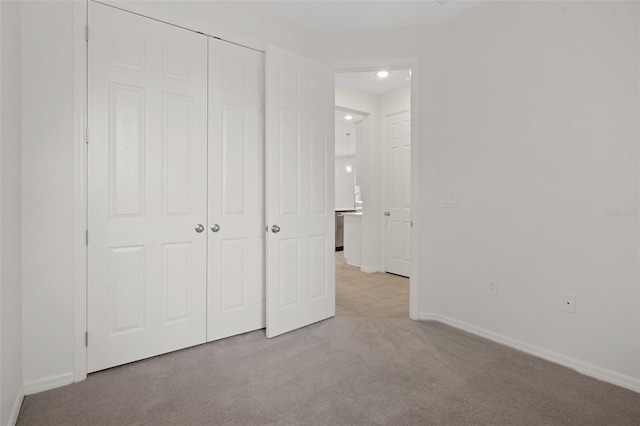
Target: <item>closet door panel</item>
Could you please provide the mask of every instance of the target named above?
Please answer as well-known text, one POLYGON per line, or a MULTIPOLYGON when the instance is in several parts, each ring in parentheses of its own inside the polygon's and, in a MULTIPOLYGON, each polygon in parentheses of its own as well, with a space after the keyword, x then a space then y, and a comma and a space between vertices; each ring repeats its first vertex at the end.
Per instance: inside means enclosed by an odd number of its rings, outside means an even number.
POLYGON ((260 52, 216 39, 209 38, 209 220, 208 317, 207 340, 211 341, 265 327, 264 276, 264 186, 263 79, 264 55, 260 52))
POLYGON ((334 75, 332 69, 315 61, 270 45, 267 51, 266 81, 267 93, 266 118, 267 122, 266 163, 268 196, 267 201, 267 214, 269 229, 267 240, 267 337, 273 337, 333 316, 335 312, 334 203, 334 75))
POLYGON ((207 40, 205 36, 106 6, 89 2, 89 23, 91 30, 88 51, 89 82, 88 207, 89 242, 88 247, 88 371, 92 372, 201 343, 206 340, 206 233, 197 233, 194 226, 206 223, 207 171, 207 40))

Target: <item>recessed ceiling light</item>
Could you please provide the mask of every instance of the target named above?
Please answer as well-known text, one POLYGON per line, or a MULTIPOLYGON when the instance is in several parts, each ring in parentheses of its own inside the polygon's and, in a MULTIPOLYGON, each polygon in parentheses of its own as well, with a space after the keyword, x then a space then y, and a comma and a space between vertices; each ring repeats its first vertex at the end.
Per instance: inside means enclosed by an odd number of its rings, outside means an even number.
POLYGON ((389 73, 390 72, 382 70, 384 71, 378 71, 376 74, 377 77, 381 78, 385 78, 390 75, 389 74, 389 73))
POLYGON ((353 118, 353 116, 349 115, 347 115, 343 118, 345 118, 345 120, 352 120, 353 118))

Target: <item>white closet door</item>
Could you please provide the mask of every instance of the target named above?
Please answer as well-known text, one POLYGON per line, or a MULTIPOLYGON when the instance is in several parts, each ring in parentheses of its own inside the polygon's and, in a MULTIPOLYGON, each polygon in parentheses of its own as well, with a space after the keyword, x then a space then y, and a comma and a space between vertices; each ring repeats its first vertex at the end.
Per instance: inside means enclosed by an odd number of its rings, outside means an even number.
POLYGON ((88 262, 88 372, 96 371, 204 342, 206 338, 206 232, 196 233, 197 224, 206 224, 207 174, 207 40, 204 36, 106 6, 89 2, 89 117, 90 139, 88 147, 89 227, 88 262))
POLYGON ((267 221, 269 228, 267 236, 267 337, 272 337, 330 317, 335 316, 334 224, 334 71, 325 65, 270 45, 266 55, 267 97, 266 111, 267 125, 266 159, 267 175, 267 221))
POLYGON ((209 39, 209 227, 208 316, 207 341, 215 340, 265 327, 265 258, 264 129, 264 53, 216 39, 209 39))
POLYGON ((390 213, 386 218, 386 231, 385 268, 387 272, 409 277, 410 273, 411 257, 410 253, 411 237, 410 175, 411 155, 411 111, 400 112, 386 117, 385 128, 387 172, 386 179, 386 212, 390 213))

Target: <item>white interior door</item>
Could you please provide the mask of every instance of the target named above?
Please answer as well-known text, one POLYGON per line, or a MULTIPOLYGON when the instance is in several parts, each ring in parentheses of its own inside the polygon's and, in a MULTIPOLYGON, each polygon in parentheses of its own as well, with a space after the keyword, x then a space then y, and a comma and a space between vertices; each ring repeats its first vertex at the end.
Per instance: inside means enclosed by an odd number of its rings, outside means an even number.
POLYGON ((387 116, 385 122, 386 156, 386 180, 385 201, 386 205, 385 258, 385 271, 407 277, 410 275, 410 254, 411 220, 410 191, 411 139, 411 111, 407 111, 387 116))
POLYGON ((207 41, 205 36, 102 5, 89 2, 89 118, 90 140, 88 145, 89 229, 88 256, 88 372, 95 371, 204 342, 206 338, 206 232, 195 232, 198 224, 207 224, 207 41))
POLYGON ((267 235, 267 337, 272 337, 335 315, 334 232, 334 136, 334 71, 323 64, 270 45, 266 57, 266 112, 267 134, 266 151, 267 183, 267 221, 269 228, 267 235))
POLYGON ((264 53, 216 39, 210 38, 209 43, 209 226, 208 318, 207 341, 215 340, 265 327, 265 221, 264 168, 264 53))

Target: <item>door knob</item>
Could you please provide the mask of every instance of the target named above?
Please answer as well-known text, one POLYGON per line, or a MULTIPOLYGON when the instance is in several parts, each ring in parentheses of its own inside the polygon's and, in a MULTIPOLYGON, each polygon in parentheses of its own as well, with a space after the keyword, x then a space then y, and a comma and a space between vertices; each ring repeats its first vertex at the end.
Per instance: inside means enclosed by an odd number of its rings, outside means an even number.
POLYGON ((391 213, 387 211, 385 211, 384 214, 384 216, 388 216, 387 217, 391 215, 391 213))
POLYGON ((199 224, 195 227, 195 231, 199 233, 202 233, 205 229, 204 225, 200 224, 199 224))
POLYGON ((211 231, 214 232, 218 232, 220 230, 220 226, 218 224, 214 224, 211 228, 211 231))
POLYGON ((276 233, 280 232, 280 227, 277 225, 273 225, 271 228, 272 233, 276 233))

